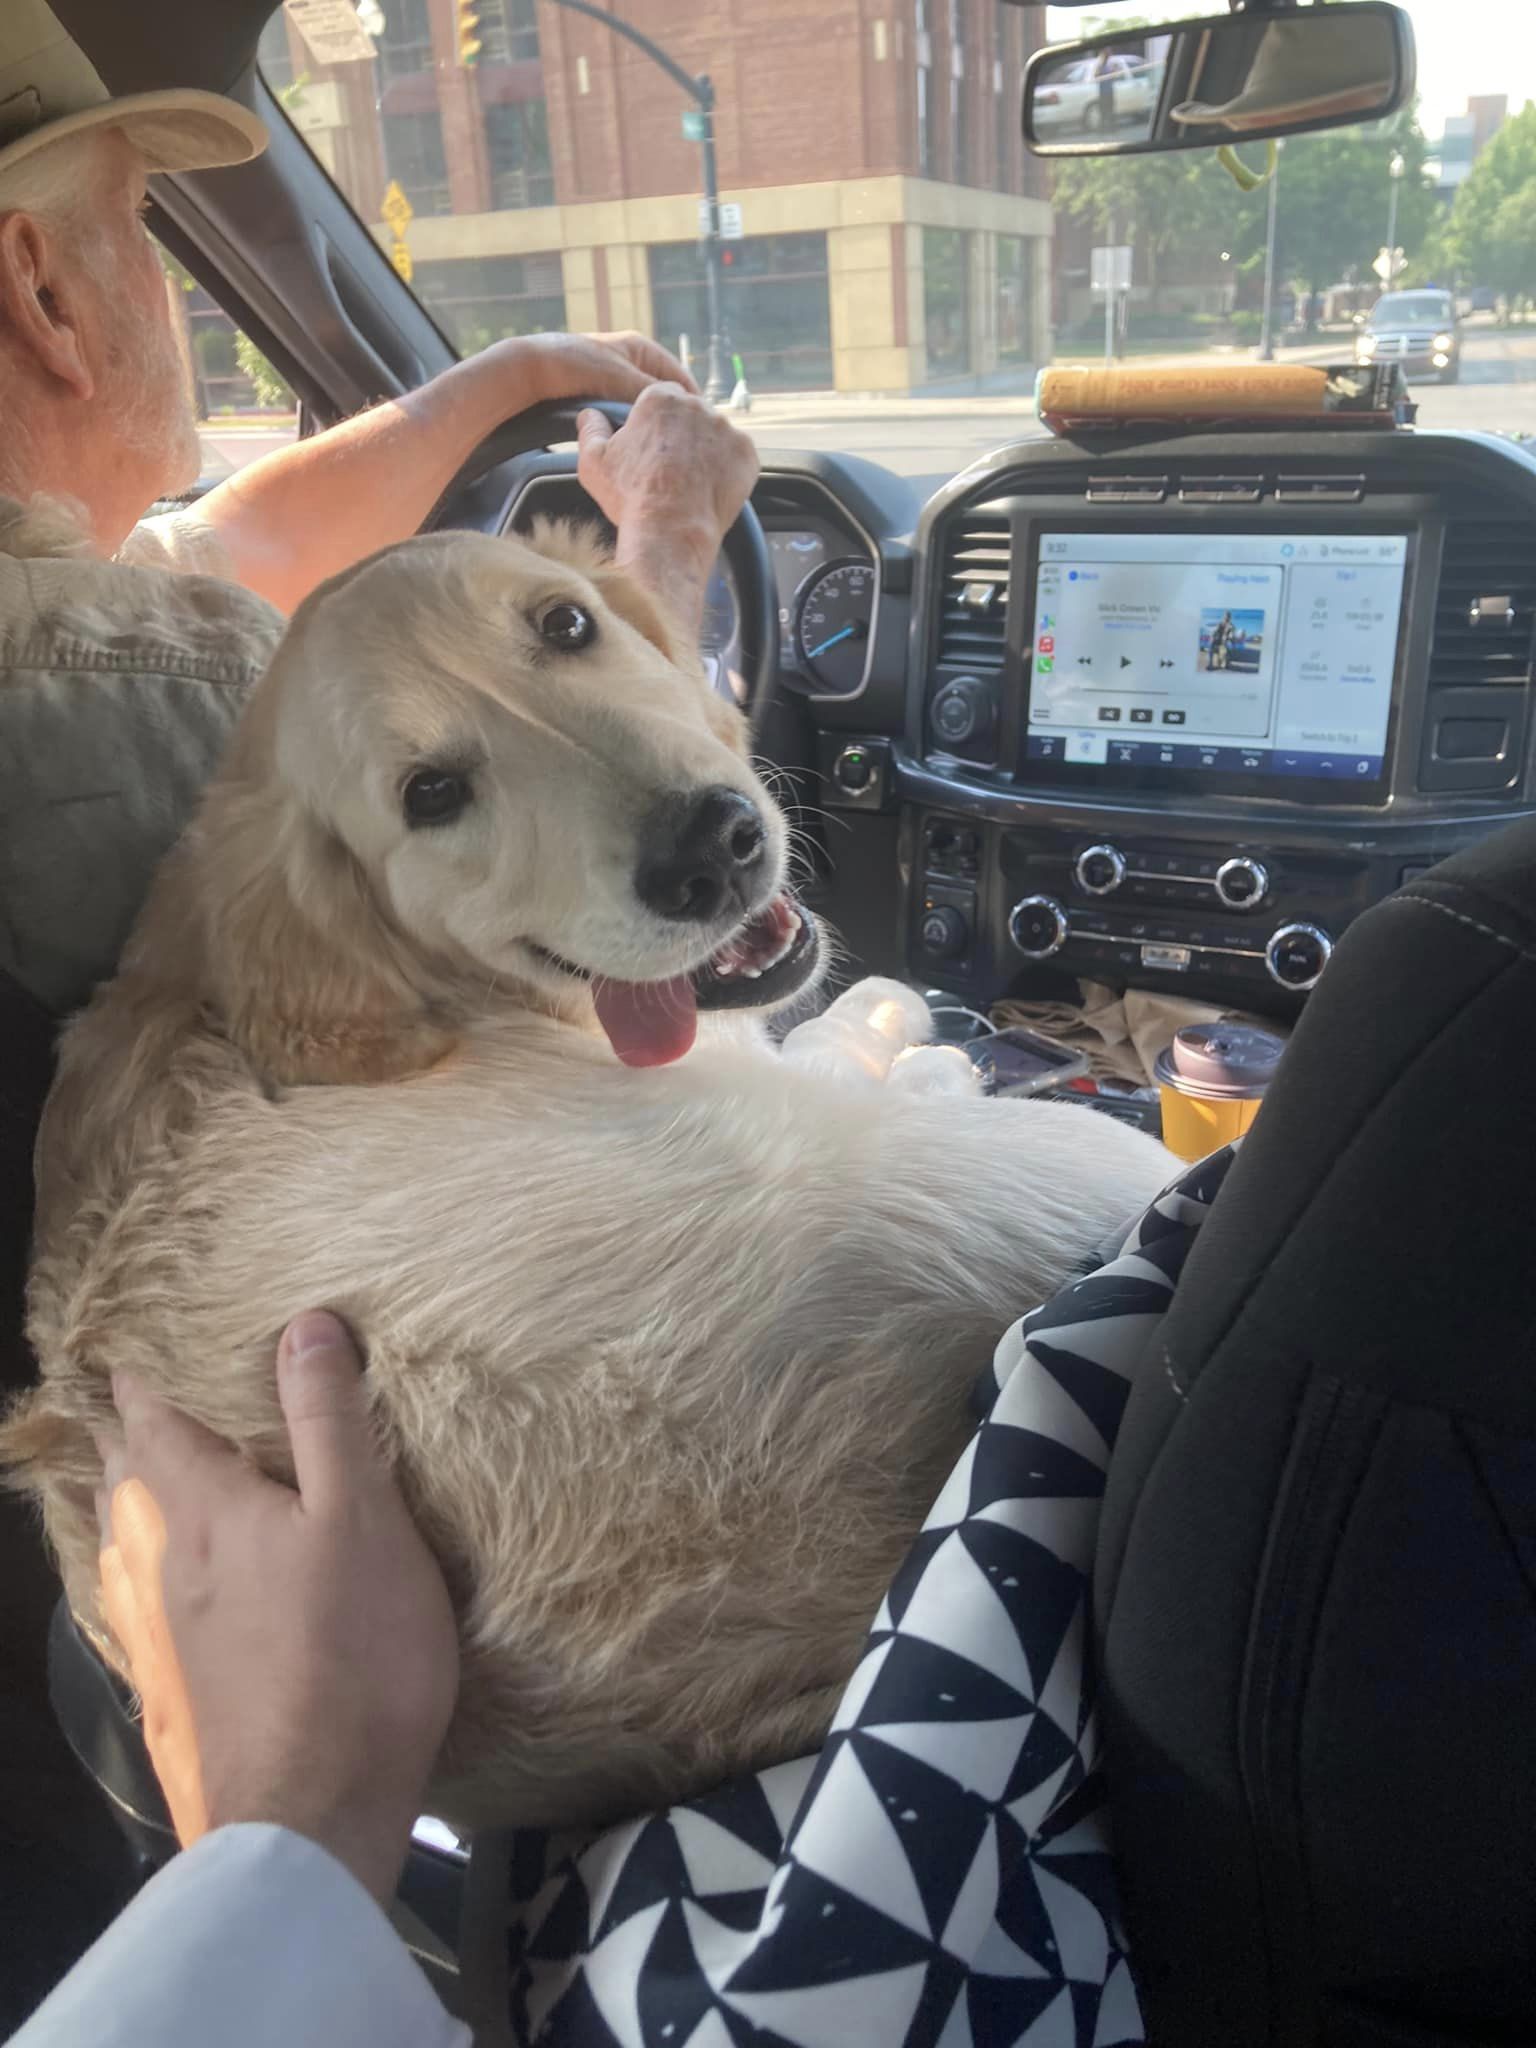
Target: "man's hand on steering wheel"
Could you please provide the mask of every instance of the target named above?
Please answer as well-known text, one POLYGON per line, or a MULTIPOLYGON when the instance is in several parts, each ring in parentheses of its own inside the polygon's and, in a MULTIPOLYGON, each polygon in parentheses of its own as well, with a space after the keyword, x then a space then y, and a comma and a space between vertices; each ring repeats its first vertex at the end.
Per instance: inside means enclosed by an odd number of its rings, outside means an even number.
POLYGON ((758 472, 758 457, 751 439, 693 392, 674 382, 649 384, 635 400, 628 420, 616 431, 602 413, 588 409, 578 416, 578 481, 617 531, 616 562, 664 604, 691 640, 696 640, 702 624, 705 592, 723 540, 749 496, 758 472))

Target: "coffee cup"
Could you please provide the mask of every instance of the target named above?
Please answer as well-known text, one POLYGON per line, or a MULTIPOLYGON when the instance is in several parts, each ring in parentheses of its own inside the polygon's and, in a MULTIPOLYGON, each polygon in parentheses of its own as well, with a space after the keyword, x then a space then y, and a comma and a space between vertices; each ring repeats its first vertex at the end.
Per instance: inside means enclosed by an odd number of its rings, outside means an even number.
POLYGON ((1252 1126, 1286 1043, 1281 1036, 1253 1025, 1219 1022, 1184 1026, 1154 1063, 1154 1077, 1160 1089, 1164 1144, 1177 1156, 1193 1163, 1240 1137, 1252 1126))

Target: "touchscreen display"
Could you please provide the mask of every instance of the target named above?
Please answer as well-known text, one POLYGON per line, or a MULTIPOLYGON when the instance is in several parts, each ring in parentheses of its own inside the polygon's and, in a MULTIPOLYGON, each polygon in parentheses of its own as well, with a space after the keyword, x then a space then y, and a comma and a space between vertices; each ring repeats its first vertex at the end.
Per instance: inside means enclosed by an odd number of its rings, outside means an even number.
POLYGON ((1281 776, 1360 786, 1380 782, 1384 771, 1407 552, 1404 535, 1163 535, 1107 533, 1043 535, 1038 559, 1026 756, 1032 762, 1142 773, 1159 769, 1238 778, 1281 776))

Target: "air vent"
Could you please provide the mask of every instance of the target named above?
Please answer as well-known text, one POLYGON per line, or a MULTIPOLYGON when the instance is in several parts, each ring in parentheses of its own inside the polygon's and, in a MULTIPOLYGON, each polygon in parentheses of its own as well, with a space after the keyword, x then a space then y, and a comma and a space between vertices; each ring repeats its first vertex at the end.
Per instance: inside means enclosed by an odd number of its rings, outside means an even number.
POLYGON ((1446 533, 1429 670, 1429 688, 1497 684, 1528 685, 1531 679, 1533 632, 1536 627, 1536 526, 1513 522, 1455 522, 1446 533))
POLYGON ((1009 521, 1005 515, 982 515, 963 516, 948 532, 944 555, 938 654, 939 664, 978 670, 1000 670, 1004 661, 1011 544, 1009 521))

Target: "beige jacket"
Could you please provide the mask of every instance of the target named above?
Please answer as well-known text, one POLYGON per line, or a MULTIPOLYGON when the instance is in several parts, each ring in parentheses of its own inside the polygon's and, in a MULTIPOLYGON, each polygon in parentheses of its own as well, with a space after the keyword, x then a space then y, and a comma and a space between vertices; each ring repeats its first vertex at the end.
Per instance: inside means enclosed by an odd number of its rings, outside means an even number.
POLYGON ((275 609, 218 573, 229 566, 215 538, 188 513, 144 523, 114 562, 81 553, 63 523, 0 499, 0 966, 58 1014, 76 1008, 112 969, 157 863, 181 832, 229 736, 245 694, 267 663, 284 623, 275 609))

